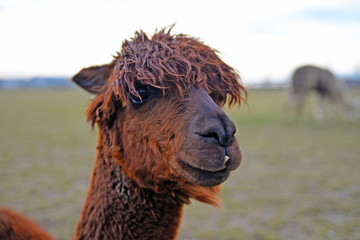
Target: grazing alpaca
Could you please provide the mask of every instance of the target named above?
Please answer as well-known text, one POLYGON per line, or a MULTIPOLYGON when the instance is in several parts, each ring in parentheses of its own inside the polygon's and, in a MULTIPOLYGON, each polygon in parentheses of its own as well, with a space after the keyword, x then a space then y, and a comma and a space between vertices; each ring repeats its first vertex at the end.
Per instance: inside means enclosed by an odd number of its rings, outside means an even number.
POLYGON ((99 131, 97 152, 86 199, 73 239, 176 239, 184 204, 189 204, 190 197, 215 206, 219 205, 218 193, 220 184, 226 180, 232 170, 239 166, 241 159, 241 152, 235 135, 235 125, 220 108, 227 101, 230 106, 243 101, 246 96, 246 91, 240 83, 238 74, 218 57, 215 51, 198 40, 185 35, 170 35, 170 31, 161 30, 149 38, 144 32, 137 32, 132 40, 123 42, 122 49, 110 64, 82 69, 73 79, 79 86, 96 95, 87 110, 87 119, 93 126, 97 124, 99 131))
POLYGON ((342 105, 348 112, 348 120, 356 120, 356 109, 349 99, 349 94, 346 86, 328 70, 313 66, 307 65, 309 66, 302 66, 295 70, 292 79, 292 87, 287 105, 296 105, 296 117, 300 119, 305 99, 311 91, 315 91, 318 99, 317 106, 314 111, 315 119, 318 123, 324 121, 324 104, 326 97, 333 102, 331 103, 342 105))

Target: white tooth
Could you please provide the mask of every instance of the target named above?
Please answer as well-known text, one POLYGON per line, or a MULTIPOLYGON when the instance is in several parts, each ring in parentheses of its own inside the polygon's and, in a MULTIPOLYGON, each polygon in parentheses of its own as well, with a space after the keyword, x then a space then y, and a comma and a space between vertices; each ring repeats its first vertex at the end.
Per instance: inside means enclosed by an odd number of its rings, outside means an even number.
POLYGON ((228 155, 227 157, 226 154, 224 158, 224 163, 228 163, 226 162, 230 159, 228 155))

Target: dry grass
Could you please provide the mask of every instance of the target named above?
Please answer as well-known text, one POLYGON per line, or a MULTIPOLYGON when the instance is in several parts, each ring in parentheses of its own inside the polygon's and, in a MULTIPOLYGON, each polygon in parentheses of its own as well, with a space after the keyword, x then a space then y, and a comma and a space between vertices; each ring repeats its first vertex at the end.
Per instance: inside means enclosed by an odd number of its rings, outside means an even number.
MULTIPOLYGON (((223 186, 222 196, 224 209, 218 209, 195 202, 186 207, 179 239, 340 239, 360 239, 360 146, 360 121, 353 123, 347 123, 341 120, 330 121, 321 126, 314 123, 308 115, 301 121, 297 123, 282 113, 282 107, 286 94, 282 91, 250 91, 249 108, 233 109, 230 116, 237 125, 237 133, 243 152, 243 162, 238 170, 234 172, 223 186)), ((70 239, 74 229, 88 185, 88 180, 94 155, 96 135, 85 122, 84 112, 90 96, 80 91, 63 90, 61 91, 0 91, 0 204, 8 206, 28 215, 39 223, 58 239, 70 239)), ((354 94, 360 94, 358 90, 354 94)))

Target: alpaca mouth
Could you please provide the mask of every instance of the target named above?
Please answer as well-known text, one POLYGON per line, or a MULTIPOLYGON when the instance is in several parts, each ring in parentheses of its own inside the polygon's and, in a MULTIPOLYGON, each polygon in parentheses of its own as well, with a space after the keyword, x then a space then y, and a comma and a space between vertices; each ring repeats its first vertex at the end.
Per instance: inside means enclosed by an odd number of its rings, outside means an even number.
POLYGON ((227 179, 230 173, 228 166, 230 162, 230 160, 229 159, 225 159, 226 161, 222 167, 218 169, 207 169, 196 167, 180 159, 179 162, 180 163, 190 179, 200 185, 203 186, 207 187, 219 185, 227 179))

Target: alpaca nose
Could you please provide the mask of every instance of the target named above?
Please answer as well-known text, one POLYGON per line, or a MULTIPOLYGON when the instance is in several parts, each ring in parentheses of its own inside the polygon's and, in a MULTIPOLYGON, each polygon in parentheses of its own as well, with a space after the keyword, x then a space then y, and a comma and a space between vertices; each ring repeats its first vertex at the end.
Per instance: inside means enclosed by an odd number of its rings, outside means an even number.
POLYGON ((201 127, 196 133, 197 134, 201 136, 204 140, 212 141, 216 141, 220 145, 225 147, 231 144, 234 139, 234 135, 236 131, 236 128, 233 122, 224 114, 224 115, 218 118, 216 118, 206 119, 203 123, 201 127))

